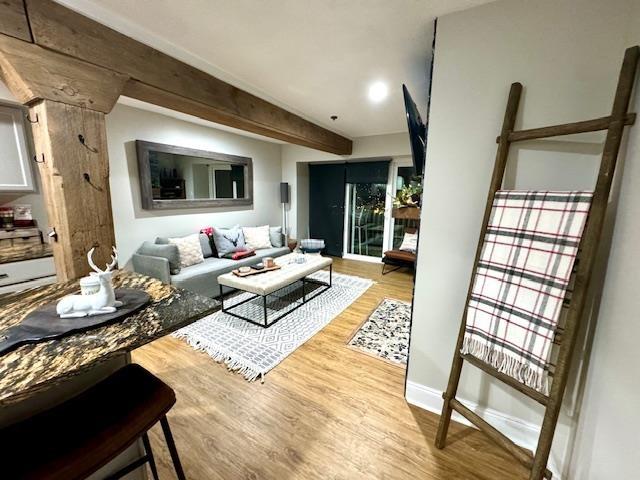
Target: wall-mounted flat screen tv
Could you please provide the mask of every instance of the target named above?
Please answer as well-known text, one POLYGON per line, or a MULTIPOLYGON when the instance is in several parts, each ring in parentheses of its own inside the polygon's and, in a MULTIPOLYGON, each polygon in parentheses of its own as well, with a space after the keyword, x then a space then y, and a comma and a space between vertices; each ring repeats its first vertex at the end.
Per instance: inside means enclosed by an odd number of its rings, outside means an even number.
POLYGON ((414 166, 417 177, 421 177, 424 171, 424 167, 426 150, 426 125, 422 120, 419 111, 406 86, 403 83, 403 93, 405 105, 408 128, 414 166))

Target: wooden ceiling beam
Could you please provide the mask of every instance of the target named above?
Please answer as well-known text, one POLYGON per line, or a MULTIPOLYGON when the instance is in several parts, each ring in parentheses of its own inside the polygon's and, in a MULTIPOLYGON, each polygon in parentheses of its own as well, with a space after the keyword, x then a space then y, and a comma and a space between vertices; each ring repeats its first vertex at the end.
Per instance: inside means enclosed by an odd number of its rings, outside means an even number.
POLYGON ((30 30, 23 0, 1 0, 0 5, 0 33, 14 37, 24 41, 31 42, 33 41, 30 30))
POLYGON ((352 150, 352 141, 260 98, 214 77, 50 0, 26 0, 28 18, 35 43, 43 47, 92 64, 123 74, 133 80, 126 89, 128 96, 244 130, 293 143, 337 154, 350 154, 352 150))
POLYGON ((27 105, 39 100, 50 100, 81 107, 104 113, 111 111, 123 89, 128 77, 110 70, 81 61, 5 35, 0 34, 0 75, 9 89, 20 102, 27 105))

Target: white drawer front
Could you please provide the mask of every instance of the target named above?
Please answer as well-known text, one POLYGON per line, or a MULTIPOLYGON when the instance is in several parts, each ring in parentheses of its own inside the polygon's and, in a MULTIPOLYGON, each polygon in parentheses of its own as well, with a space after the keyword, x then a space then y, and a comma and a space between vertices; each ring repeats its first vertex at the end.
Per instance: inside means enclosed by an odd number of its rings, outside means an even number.
POLYGON ((15 262, 4 264, 0 264, 0 286, 9 285, 49 276, 55 276, 55 271, 54 262, 52 257, 46 257, 37 259, 15 262))

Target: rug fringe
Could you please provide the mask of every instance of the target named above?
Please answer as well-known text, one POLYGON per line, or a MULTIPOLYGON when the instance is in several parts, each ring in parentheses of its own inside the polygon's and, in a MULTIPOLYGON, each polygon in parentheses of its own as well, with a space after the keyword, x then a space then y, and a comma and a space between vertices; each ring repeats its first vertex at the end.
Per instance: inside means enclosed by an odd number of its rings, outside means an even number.
POLYGON ((532 388, 548 396, 549 388, 549 381, 548 372, 544 371, 541 372, 531 367, 531 365, 520 360, 507 353, 496 349, 492 346, 473 338, 465 337, 461 351, 462 354, 470 354, 488 364, 496 369, 500 372, 506 374, 532 388))
POLYGON ((260 378, 262 384, 264 381, 264 372, 260 371, 249 365, 239 360, 234 360, 229 354, 204 343, 199 340, 192 338, 189 334, 176 331, 172 336, 185 340, 193 349, 206 353, 218 363, 223 363, 227 366, 228 370, 243 375, 246 380, 251 382, 260 378))

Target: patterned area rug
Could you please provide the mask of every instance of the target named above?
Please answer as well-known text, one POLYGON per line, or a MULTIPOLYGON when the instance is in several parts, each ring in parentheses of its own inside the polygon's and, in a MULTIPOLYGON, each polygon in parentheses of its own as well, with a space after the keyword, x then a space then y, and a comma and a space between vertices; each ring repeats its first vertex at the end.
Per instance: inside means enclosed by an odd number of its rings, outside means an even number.
MULTIPOLYGON (((263 328, 219 311, 174 333, 176 337, 184 339, 193 347, 207 353, 218 362, 224 362, 230 370, 240 373, 249 381, 261 378, 300 346, 317 333, 368 289, 374 282, 368 279, 333 273, 333 287, 320 294, 320 287, 306 285, 308 302, 270 327, 263 328)), ((269 321, 295 306, 295 302, 302 297, 301 283, 299 282, 276 293, 278 297, 268 297, 268 315, 269 321)), ((263 319, 263 298, 258 298, 237 307, 234 312, 250 318, 263 319)), ((253 295, 248 293, 241 293, 225 301, 225 308, 241 302, 253 295)), ((321 271, 309 276, 323 282, 328 282, 329 272, 321 271)))
POLYGON ((377 356, 395 363, 406 365, 407 359, 410 330, 411 304, 393 299, 384 299, 368 319, 364 322, 347 344, 372 355, 377 356))

